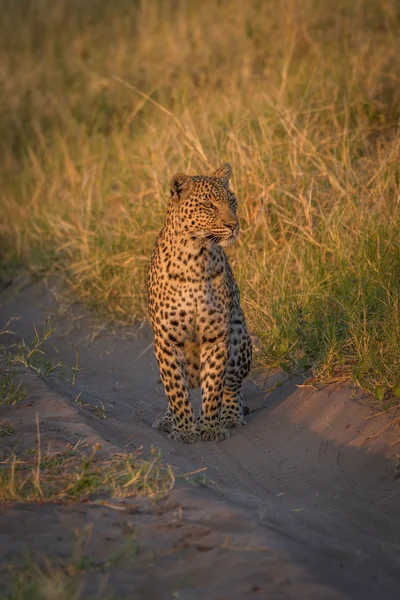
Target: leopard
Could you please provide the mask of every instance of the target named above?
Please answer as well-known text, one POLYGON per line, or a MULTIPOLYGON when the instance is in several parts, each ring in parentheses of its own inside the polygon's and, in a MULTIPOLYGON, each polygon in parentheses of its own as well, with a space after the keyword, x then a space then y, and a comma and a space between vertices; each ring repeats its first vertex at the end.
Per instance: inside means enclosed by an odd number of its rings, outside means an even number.
POLYGON ((239 289, 224 249, 235 242, 239 233, 239 223, 237 213, 238 200, 229 186, 232 171, 230 164, 225 163, 210 175, 191 175, 176 173, 172 178, 164 225, 156 240, 152 254, 148 279, 148 304, 150 321, 154 334, 154 349, 162 382, 168 401, 167 412, 153 423, 153 427, 168 432, 170 438, 189 444, 202 440, 222 441, 230 436, 229 429, 246 425, 241 384, 250 372, 252 357, 252 342, 241 305, 239 289), (196 418, 190 398, 190 389, 201 388, 201 413, 196 418))

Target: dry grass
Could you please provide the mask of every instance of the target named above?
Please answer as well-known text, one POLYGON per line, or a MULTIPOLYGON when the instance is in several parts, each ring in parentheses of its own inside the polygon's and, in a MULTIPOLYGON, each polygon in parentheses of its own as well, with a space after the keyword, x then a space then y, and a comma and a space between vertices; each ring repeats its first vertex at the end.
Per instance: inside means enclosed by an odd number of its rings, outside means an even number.
POLYGON ((0 175, 2 259, 6 269, 22 263, 37 273, 60 270, 75 294, 90 307, 117 320, 131 321, 146 314, 145 281, 151 250, 166 207, 169 179, 175 171, 206 172, 227 159, 234 167, 233 186, 239 198, 242 235, 231 255, 251 327, 260 340, 259 363, 265 367, 310 368, 324 381, 343 371, 380 399, 399 383, 400 341, 399 302, 400 257, 399 234, 400 9, 397 1, 297 0, 236 0, 193 2, 119 0, 115 3, 44 0, 40 2, 1 0, 0 5, 1 99, 0 175))
POLYGON ((94 447, 90 455, 83 454, 77 446, 68 449, 62 453, 42 455, 39 438, 38 450, 25 457, 17 457, 14 453, 0 463, 0 502, 62 502, 95 500, 101 498, 125 498, 141 496, 157 499, 165 497, 174 486, 174 476, 170 468, 162 465, 160 453, 152 449, 146 461, 139 452, 118 454, 105 458, 97 458, 99 447, 94 447))
POLYGON ((91 540, 94 526, 86 526, 79 530, 75 530, 76 541, 69 556, 63 560, 53 554, 47 558, 39 556, 36 548, 26 552, 24 561, 15 561, 9 566, 10 584, 5 588, 9 590, 0 596, 1 600, 111 600, 116 595, 108 593, 107 586, 110 575, 110 570, 117 568, 131 569, 137 565, 137 560, 140 549, 135 528, 130 534, 125 534, 125 539, 120 540, 118 550, 99 560, 93 557, 93 544, 91 540), (88 585, 93 574, 97 574, 98 585, 88 585), (87 589, 92 587, 92 593, 87 589))

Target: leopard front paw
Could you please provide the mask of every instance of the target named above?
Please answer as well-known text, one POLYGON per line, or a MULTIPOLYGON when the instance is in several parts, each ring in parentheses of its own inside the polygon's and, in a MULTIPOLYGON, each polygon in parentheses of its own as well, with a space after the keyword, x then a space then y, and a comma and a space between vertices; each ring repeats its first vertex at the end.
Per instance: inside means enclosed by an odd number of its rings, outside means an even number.
POLYGON ((185 430, 173 429, 169 435, 168 438, 180 441, 184 443, 191 444, 201 440, 201 435, 197 429, 189 430, 185 430))
POLYGON ((173 420, 170 416, 166 415, 164 417, 156 419, 157 420, 153 423, 152 427, 169 433, 172 432, 174 427, 173 420))
POLYGON ((201 439, 207 441, 221 441, 225 440, 230 437, 229 431, 224 427, 219 424, 217 425, 213 423, 209 422, 203 417, 199 417, 197 421, 198 428, 200 433, 201 439))
POLYGON ((211 428, 204 428, 200 431, 201 439, 205 441, 223 441, 229 438, 230 436, 228 429, 218 426, 211 428))
POLYGON ((240 415, 234 416, 230 415, 225 417, 221 416, 220 422, 220 426, 223 428, 227 428, 228 429, 236 427, 241 427, 247 424, 247 422, 242 415, 240 415))

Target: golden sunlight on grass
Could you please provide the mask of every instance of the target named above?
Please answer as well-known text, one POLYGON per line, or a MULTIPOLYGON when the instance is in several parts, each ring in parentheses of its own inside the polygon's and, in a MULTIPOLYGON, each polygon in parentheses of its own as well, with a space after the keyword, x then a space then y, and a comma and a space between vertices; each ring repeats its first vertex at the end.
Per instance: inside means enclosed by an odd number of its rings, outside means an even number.
POLYGON ((161 456, 153 448, 148 459, 144 460, 139 453, 115 454, 106 459, 100 459, 96 456, 100 447, 94 447, 92 453, 87 456, 81 453, 77 445, 61 453, 41 455, 40 449, 23 458, 12 454, 0 463, 0 502, 46 502, 87 501, 89 497, 94 501, 100 497, 127 498, 142 496, 157 499, 164 498, 173 488, 175 479, 171 469, 161 464, 161 456))
POLYGON ((131 321, 146 315, 145 281, 152 246, 161 225, 168 196, 168 181, 174 172, 204 173, 228 160, 234 167, 233 187, 238 196, 242 233, 231 255, 250 325, 260 342, 258 361, 264 367, 311 369, 325 381, 343 372, 369 391, 398 389, 400 348, 399 296, 400 258, 399 178, 400 10, 396 0, 374 1, 316 0, 236 0, 193 2, 119 0, 113 3, 46 0, 38 2, 3 0, 0 16, 1 197, 0 213, 3 272, 22 264, 37 273, 62 272, 74 294, 90 307, 119 321, 131 321))

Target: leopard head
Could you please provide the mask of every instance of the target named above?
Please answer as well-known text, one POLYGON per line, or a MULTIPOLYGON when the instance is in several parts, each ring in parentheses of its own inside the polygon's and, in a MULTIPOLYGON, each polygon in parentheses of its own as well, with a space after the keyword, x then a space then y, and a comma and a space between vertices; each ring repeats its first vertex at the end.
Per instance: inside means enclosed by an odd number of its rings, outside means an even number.
POLYGON ((174 222, 176 230, 184 237, 199 240, 210 241, 223 246, 230 246, 236 239, 239 232, 239 223, 236 215, 237 205, 237 199, 229 187, 229 182, 232 172, 231 166, 226 162, 210 176, 192 176, 182 173, 175 174, 171 181, 171 198, 170 205, 174 215, 174 222))

